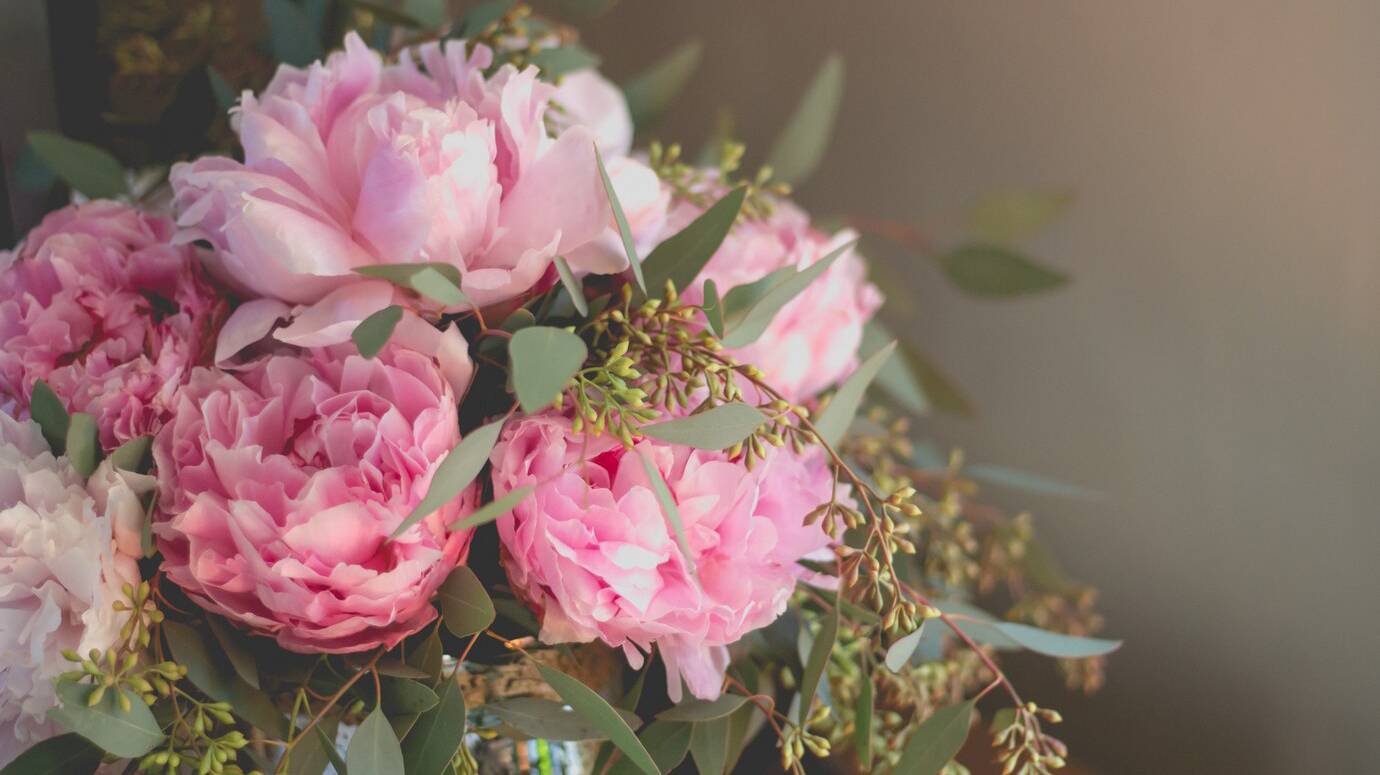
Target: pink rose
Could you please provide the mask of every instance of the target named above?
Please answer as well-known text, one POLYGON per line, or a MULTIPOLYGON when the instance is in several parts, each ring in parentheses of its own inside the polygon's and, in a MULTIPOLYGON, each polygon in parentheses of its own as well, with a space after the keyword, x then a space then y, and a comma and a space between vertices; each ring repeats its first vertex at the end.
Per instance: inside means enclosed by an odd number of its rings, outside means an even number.
POLYGON ((454 391, 433 358, 391 344, 373 360, 358 356, 351 345, 264 357, 236 373, 198 368, 178 397, 174 415, 155 441, 162 513, 154 529, 164 558, 162 569, 199 604, 275 639, 286 649, 301 652, 352 652, 393 645, 436 618, 429 598, 466 554, 472 531, 455 531, 451 526, 474 507, 474 487, 391 541, 388 537, 423 498, 440 463, 460 439, 454 391))
POLYGON ((541 280, 556 255, 564 255, 598 235, 609 213, 595 164, 595 137, 581 126, 567 129, 554 138, 547 133, 547 106, 555 87, 537 80, 537 69, 502 66, 486 78, 493 53, 480 45, 467 55, 463 40, 429 44, 404 52, 397 64, 388 66, 352 32, 345 40, 345 50, 305 69, 283 66, 261 96, 246 94, 236 117, 246 161, 210 157, 175 166, 171 175, 185 240, 205 239, 215 247, 223 274, 255 295, 308 304, 356 278, 352 269, 372 264, 442 262, 458 268, 466 295, 481 307, 523 294, 541 280))
POLYGON ((669 693, 678 701, 682 678, 697 697, 717 698, 728 661, 727 646, 780 616, 803 570, 798 561, 829 546, 820 524, 803 525, 805 515, 830 498, 831 477, 822 455, 799 456, 777 449, 751 471, 721 454, 643 440, 630 452, 613 438, 575 435, 567 418, 550 414, 521 419, 509 426, 491 456, 495 497, 530 484, 536 491, 498 522, 505 568, 514 588, 542 615, 541 640, 550 643, 599 639, 613 647, 621 647, 635 668, 641 665, 644 653, 656 645, 667 665, 669 693), (646 477, 639 455, 648 455, 667 482, 681 514, 693 564, 688 563, 646 477))
POLYGON ((35 381, 45 380, 70 409, 95 416, 104 448, 111 449, 132 438, 156 431, 170 410, 172 394, 203 355, 209 355, 210 336, 218 306, 214 292, 204 280, 194 247, 170 245, 173 223, 113 202, 99 201, 61 209, 47 216, 14 253, 0 252, 0 384, 0 407, 11 405, 24 417, 35 381))

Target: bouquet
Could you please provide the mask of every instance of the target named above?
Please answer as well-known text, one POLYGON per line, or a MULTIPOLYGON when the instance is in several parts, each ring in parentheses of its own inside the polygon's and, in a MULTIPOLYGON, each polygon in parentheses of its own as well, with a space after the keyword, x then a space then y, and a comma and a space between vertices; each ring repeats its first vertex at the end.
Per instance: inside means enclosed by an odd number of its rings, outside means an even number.
MULTIPOLYGON (((1026 700, 1000 668, 998 652, 1022 648, 1059 658, 1073 686, 1094 689, 1113 641, 1098 639, 1091 591, 1065 580, 1032 537, 1030 521, 982 505, 957 453, 944 460, 910 434, 908 415, 950 394, 935 371, 893 343, 874 319, 882 303, 852 229, 825 230, 788 197, 823 152, 843 75, 837 60, 826 62, 766 167, 744 176, 742 144, 717 137, 694 163, 674 144, 633 149, 634 114, 643 128, 692 69, 698 50, 682 49, 622 91, 604 78, 571 29, 504 2, 480 4, 454 24, 359 1, 318 28, 343 46, 316 60, 305 9, 269 1, 277 73, 234 98, 214 67, 202 80, 228 104, 230 148, 132 176, 105 149, 35 132, 30 156, 73 189, 73 203, 48 215, 0 265, 0 761, 6 773, 392 773, 733 771, 748 751, 770 750, 793 773, 823 761, 868 772, 964 773, 955 758, 982 715, 1005 773, 1046 773, 1064 766, 1065 746, 1048 733, 1059 713, 1026 700)), ((1053 281, 1011 249, 975 242, 946 254, 944 267, 964 286, 1001 285, 1012 262, 1029 291, 1053 281)), ((856 217, 854 224, 905 244, 907 233, 856 217)))

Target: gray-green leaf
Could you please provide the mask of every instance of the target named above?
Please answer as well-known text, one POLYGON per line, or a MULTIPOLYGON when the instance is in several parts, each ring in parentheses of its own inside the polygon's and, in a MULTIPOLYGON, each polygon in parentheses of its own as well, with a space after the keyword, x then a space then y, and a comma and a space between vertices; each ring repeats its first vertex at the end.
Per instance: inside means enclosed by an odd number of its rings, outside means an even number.
POLYGON ((915 729, 902 752, 902 757, 893 771, 910 775, 937 775, 961 749, 968 736, 975 700, 968 700, 963 702, 939 709, 915 729))
MULTIPOLYGON (((908 366, 907 358, 889 358, 875 377, 875 384, 906 409, 917 415, 926 415, 931 405, 917 376, 908 366)), ((859 348, 860 357, 867 358, 896 338, 875 318, 864 326, 862 342, 859 348)))
POLYGON ((102 751, 77 733, 67 733, 45 739, 28 748, 0 771, 0 775, 70 775, 74 773, 94 773, 102 758, 102 751))
POLYGON ((787 266, 785 275, 779 276, 775 272, 765 278, 770 284, 763 288, 744 292, 744 297, 755 297, 746 306, 737 300, 738 286, 730 290, 725 297, 725 334, 723 338, 724 345, 731 348, 743 347, 754 342, 764 333, 780 310, 819 277, 845 252, 851 248, 853 242, 836 249, 799 272, 787 266))
POLYGON ((648 291, 642 267, 628 221, 602 159, 602 155, 596 146, 595 151, 597 164, 606 196, 614 217, 625 252, 636 283, 645 295, 648 291))
POLYGON ((257 662, 252 652, 244 641, 244 636, 233 628, 230 624, 218 617, 208 616, 209 628, 235 672, 245 683, 256 689, 261 688, 257 662))
POLYGON ((347 769, 351 775, 395 775, 404 771, 404 759, 399 741, 380 707, 375 707, 355 731, 350 741, 346 756, 347 769))
POLYGON ((722 775, 726 767, 728 755, 727 750, 730 734, 731 715, 721 718, 694 724, 690 746, 690 753, 697 769, 703 775, 722 775))
POLYGON ((1060 216, 1073 200, 1072 194, 1066 191, 1000 191, 987 194, 979 198, 969 213, 968 226, 972 233, 980 239, 1000 243, 1006 243, 1030 236, 1060 216))
POLYGON ((656 762, 622 716, 594 691, 578 680, 560 671, 538 663, 538 668, 546 682, 554 688, 563 700, 573 708, 575 712, 586 718, 603 732, 644 775, 662 775, 656 762))
POLYGON ((892 342, 865 360, 852 375, 848 377, 813 423, 824 442, 832 446, 837 444, 847 430, 859 408, 869 385, 895 350, 896 344, 892 342))
POLYGON ((641 430, 643 435, 670 443, 708 450, 720 450, 728 448, 747 438, 768 419, 758 408, 736 401, 719 405, 686 417, 645 426, 641 430))
POLYGON ((918 646, 924 634, 924 621, 915 630, 899 639, 887 650, 884 661, 887 668, 893 672, 899 672, 908 662, 918 646))
POLYGON ((152 443, 152 435, 143 435, 128 440, 112 452, 109 457, 112 464, 115 468, 135 473, 143 473, 148 470, 149 454, 152 443))
POLYGON ((669 721, 681 721, 696 722, 707 721, 728 716, 742 706, 749 699, 741 695, 725 693, 715 700, 688 699, 657 715, 658 719, 669 721))
POLYGON ((708 325, 715 336, 722 338, 725 330, 724 313, 723 303, 720 298, 716 283, 711 279, 706 279, 703 288, 704 299, 701 306, 706 318, 708 325))
POLYGON ((189 680, 211 698, 229 703, 240 717, 269 734, 282 735, 286 728, 285 718, 264 693, 251 686, 238 676, 231 662, 208 642, 203 632, 184 623, 168 620, 163 623, 162 630, 175 661, 187 668, 189 680))
MULTIPOLYGON (((800 698, 797 721, 803 724, 810 714, 812 704, 836 641, 840 621, 839 608, 836 604, 829 614, 824 618, 811 646, 800 685, 800 698)), ((903 769, 897 772, 908 772, 903 769)))
POLYGON ((466 711, 463 693, 457 680, 447 680, 436 706, 419 717, 403 743, 404 767, 399 771, 414 775, 440 775, 448 771, 449 763, 461 745, 465 729, 466 711))
POLYGON ((499 420, 481 427, 466 435, 438 466, 426 495, 413 511, 390 535, 390 539, 396 539, 414 525, 455 498, 472 483, 485 464, 505 421, 499 420))
POLYGON ((61 179, 75 190, 93 199, 120 197, 129 193, 123 166, 114 156, 96 146, 72 140, 56 133, 43 131, 34 131, 27 134, 29 144, 38 158, 61 179))
POLYGON ((860 680, 860 690, 855 715, 854 744, 858 762, 864 772, 872 769, 872 726, 875 709, 874 698, 874 688, 871 676, 864 673, 860 680))
POLYGON ((690 40, 680 45, 669 54, 625 84, 623 90, 634 125, 640 129, 645 129, 657 120, 685 86, 699 65, 703 47, 699 40, 690 40))
POLYGON ((356 267, 353 271, 358 274, 385 280, 399 287, 410 290, 449 307, 472 303, 461 289, 462 279, 458 269, 450 264, 435 262, 417 263, 377 264, 356 267))
POLYGON ((1066 275, 1038 264, 1018 252, 1002 246, 982 243, 970 243, 941 254, 938 259, 945 273, 958 288, 971 295, 992 298, 1002 298, 1044 291, 1066 284, 1069 280, 1066 275))
POLYGON ((723 197, 687 226, 658 245, 648 256, 642 265, 646 288, 649 293, 660 294, 669 280, 679 292, 686 290, 718 249, 738 216, 746 194, 746 188, 740 186, 723 197))
POLYGON ((648 455, 639 450, 638 457, 653 489, 654 494, 667 520, 671 525, 683 557, 692 575, 696 573, 696 565, 688 543, 678 506, 662 474, 648 455))
MULTIPOLYGON (((587 741, 607 739, 607 733, 563 703, 534 697, 503 698, 484 707, 505 724, 530 737, 563 741, 587 741)), ((640 720, 632 713, 622 712, 623 719, 631 725, 640 725, 640 720)))
POLYGON ((543 79, 550 81, 555 80, 566 74, 580 70, 596 68, 600 62, 600 57, 577 43, 570 43, 559 47, 542 49, 532 56, 530 61, 540 69, 543 79))
MULTIPOLYGON (((690 723, 659 720, 653 722, 641 731, 639 737, 662 773, 669 773, 677 767, 685 757, 689 749, 693 728, 690 723)), ((618 760, 609 770, 609 775, 635 775, 639 768, 627 757, 618 760)))
POLYGON ((274 58, 280 62, 301 67, 321 58, 322 52, 319 37, 314 31, 310 20, 302 9, 290 0, 263 0, 263 11, 269 27, 271 48, 274 58))
POLYGON ((69 461, 80 476, 86 479, 94 472, 100 460, 100 447, 95 419, 89 413, 77 412, 70 415, 65 447, 65 453, 69 461))
POLYGON ((519 330, 508 343, 514 388, 523 411, 534 414, 552 403, 581 368, 587 356, 587 347, 580 337, 563 329, 541 326, 535 326, 519 330))
POLYGON ((572 303, 581 316, 588 316, 589 312, 588 302, 585 297, 582 283, 575 275, 564 257, 558 256, 553 260, 562 283, 571 298, 572 303))
POLYGON ((386 345, 402 315, 403 311, 400 306, 391 305, 369 315, 357 325, 350 335, 361 355, 366 358, 374 358, 386 345))
POLYGON ((95 687, 89 684, 81 684, 69 681, 59 681, 55 688, 61 704, 48 712, 48 717, 63 727, 82 736, 105 751, 121 758, 133 758, 143 756, 163 741, 165 737, 151 711, 138 697, 131 697, 130 710, 126 712, 120 708, 116 692, 123 690, 112 687, 106 689, 100 701, 90 707, 87 699, 95 687))
POLYGON ((40 379, 35 382, 30 397, 30 416, 39 426, 43 436, 48 443, 52 452, 56 456, 64 454, 70 419, 68 413, 63 404, 46 382, 40 379))
POLYGON ((494 520, 510 512, 517 505, 534 491, 533 486, 522 486, 482 506, 473 513, 454 524, 453 529, 459 530, 475 528, 494 520))
POLYGON ((773 144, 768 160, 776 179, 798 186, 806 180, 817 168, 829 143, 842 100, 844 81, 844 62, 839 54, 831 54, 821 66, 788 122, 773 144))
POLYGON ((488 627, 495 620, 495 608, 482 583, 468 566, 461 565, 455 568, 440 587, 438 595, 446 628, 457 637, 465 637, 481 631, 488 627))

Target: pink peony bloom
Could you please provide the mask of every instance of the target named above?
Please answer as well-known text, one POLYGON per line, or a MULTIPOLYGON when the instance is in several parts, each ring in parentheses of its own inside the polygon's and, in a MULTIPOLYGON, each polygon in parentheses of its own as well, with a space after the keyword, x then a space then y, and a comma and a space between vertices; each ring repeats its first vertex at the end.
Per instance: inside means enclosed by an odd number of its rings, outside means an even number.
POLYGON ((394 645, 436 618, 429 598, 467 551, 472 532, 450 527, 472 509, 477 493, 473 487, 390 542, 388 537, 422 500, 440 463, 459 441, 455 393, 434 359, 391 343, 374 360, 358 356, 351 345, 264 357, 235 373, 198 368, 178 397, 175 414, 156 439, 154 449, 160 483, 159 520, 154 528, 164 558, 162 569, 200 605, 271 637, 291 651, 343 653, 394 645))
POLYGON ((95 416, 102 445, 109 450, 132 438, 156 431, 169 412, 172 395, 196 362, 209 353, 210 335, 219 308, 213 291, 204 281, 195 248, 170 245, 173 223, 113 202, 99 201, 55 211, 30 233, 15 253, 0 253, 0 373, 0 407, 9 406, 26 416, 30 394, 37 379, 45 380, 70 409, 95 416))
POLYGON ((523 294, 542 279, 555 255, 564 255, 598 235, 609 213, 595 164, 595 137, 578 125, 549 137, 547 106, 555 87, 537 80, 537 69, 502 66, 486 78, 493 54, 483 45, 466 54, 464 41, 427 44, 403 53, 397 65, 387 65, 352 32, 343 50, 304 70, 284 65, 259 97, 246 94, 236 117, 246 162, 213 156, 173 167, 172 180, 185 239, 205 239, 215 247, 222 273, 254 295, 309 305, 356 277, 352 269, 370 264, 441 262, 457 267, 467 296, 481 307, 523 294))
POLYGON ((554 414, 523 418, 508 427, 491 456, 495 497, 530 484, 537 490, 498 522, 505 568, 514 588, 541 614, 541 640, 550 643, 599 640, 623 650, 635 668, 655 644, 666 663, 670 696, 679 700, 682 679, 696 697, 717 698, 728 661, 727 646, 779 617, 804 570, 797 561, 828 547, 829 540, 819 524, 803 525, 805 515, 830 498, 831 477, 822 455, 796 456, 788 450, 777 450, 751 471, 721 454, 643 440, 630 452, 615 439, 574 434, 568 419, 554 414), (667 482, 681 514, 694 568, 687 562, 649 484, 639 455, 648 455, 667 482))
POLYGON ((126 617, 113 610, 124 584, 139 584, 137 526, 144 516, 140 496, 152 489, 151 478, 114 471, 106 461, 86 485, 65 458, 54 458, 35 425, 0 412, 0 767, 4 767, 25 748, 60 731, 45 716, 57 703, 54 680, 73 665, 60 655, 63 650, 109 649, 117 644, 126 617), (126 528, 136 525, 131 546, 126 528))
POLYGON ((593 69, 583 69, 563 75, 552 100, 558 108, 558 122, 568 125, 584 125, 594 134, 599 148, 607 163, 610 159, 628 155, 632 145, 634 128, 628 105, 622 90, 593 69))

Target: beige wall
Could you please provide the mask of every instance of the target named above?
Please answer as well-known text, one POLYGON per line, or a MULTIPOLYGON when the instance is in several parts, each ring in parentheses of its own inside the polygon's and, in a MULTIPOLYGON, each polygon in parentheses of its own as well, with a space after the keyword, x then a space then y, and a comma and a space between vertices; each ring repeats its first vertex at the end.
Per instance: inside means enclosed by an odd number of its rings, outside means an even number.
POLYGON ((1373 773, 1379 760, 1380 612, 1374 554, 1380 547, 1380 459, 1374 451, 1380 425, 1380 6, 1375 0, 1106 0, 851 2, 764 0, 626 1, 588 31, 615 76, 631 73, 689 34, 707 41, 707 61, 673 117, 685 138, 700 138, 719 104, 736 108, 744 135, 761 150, 827 50, 846 54, 849 87, 837 141, 825 167, 800 197, 818 212, 859 211, 895 217, 946 217, 977 192, 1013 184, 1072 185, 1081 197, 1070 215, 1033 247, 1078 278, 1067 292, 1022 303, 980 303, 962 299, 926 265, 899 274, 913 284, 887 291, 917 315, 912 333, 970 388, 984 413, 977 423, 936 421, 935 432, 970 449, 970 458, 999 461, 1075 480, 1106 494, 1100 503, 1035 500, 1041 522, 1076 574, 1101 586, 1112 630, 1129 644, 1112 662, 1110 689, 1087 703, 1047 690, 1041 697, 1069 710, 1068 737, 1106 773, 1373 773))

